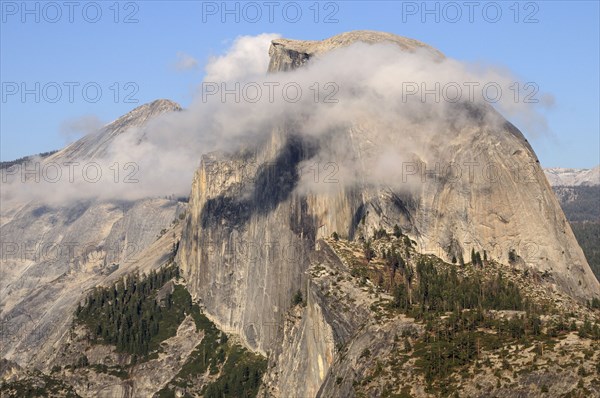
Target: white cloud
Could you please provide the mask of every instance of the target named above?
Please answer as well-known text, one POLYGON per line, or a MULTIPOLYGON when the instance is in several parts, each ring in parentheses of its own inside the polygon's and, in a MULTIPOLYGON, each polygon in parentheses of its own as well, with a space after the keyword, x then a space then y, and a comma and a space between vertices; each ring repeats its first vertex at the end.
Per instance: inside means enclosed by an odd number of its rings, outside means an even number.
POLYGON ((177 52, 177 59, 174 65, 175 69, 179 71, 186 71, 198 69, 199 65, 197 60, 192 56, 186 53, 182 52, 177 52))
POLYGON ((272 40, 281 36, 279 34, 267 33, 256 36, 241 36, 236 38, 230 49, 222 56, 211 57, 206 68, 206 73, 205 82, 211 82, 239 81, 251 76, 266 74, 269 62, 268 51, 272 40))
MULTIPOLYGON (((434 60, 428 51, 409 53, 392 44, 371 45, 358 43, 323 54, 297 70, 267 75, 269 43, 277 35, 263 34, 255 37, 238 37, 226 54, 211 59, 206 68, 205 82, 238 82, 241 88, 250 83, 263 88, 261 97, 254 101, 235 101, 232 95, 224 99, 218 94, 196 99, 187 110, 168 114, 149 122, 145 128, 131 130, 113 140, 103 164, 108 171, 115 161, 122 167, 128 163, 135 163, 138 169, 134 177, 140 182, 133 184, 113 183, 87 184, 83 188, 73 184, 61 190, 54 184, 51 190, 41 184, 27 187, 27 194, 50 201, 54 195, 61 200, 85 197, 98 198, 135 199, 148 196, 187 195, 202 154, 217 150, 231 152, 267 139, 275 129, 284 126, 293 126, 294 133, 315 139, 320 149, 313 159, 325 164, 335 158, 342 184, 368 183, 392 185, 399 180, 398 169, 392 166, 417 157, 425 161, 449 141, 441 135, 456 134, 466 128, 474 128, 472 108, 444 100, 435 101, 430 94, 423 103, 421 94, 406 96, 407 83, 430 88, 455 83, 463 87, 463 100, 469 95, 465 83, 477 83, 480 87, 491 82, 503 88, 504 94, 493 106, 511 119, 521 120, 543 128, 544 120, 536 108, 545 104, 515 103, 510 87, 516 79, 508 72, 491 67, 479 68, 450 59, 434 60), (297 102, 286 101, 281 88, 291 83, 301 87, 302 95, 297 102), (277 84, 273 99, 268 94, 267 83, 277 84), (331 94, 338 102, 324 103, 325 94, 331 94), (315 101, 315 82, 320 93, 319 100, 315 101), (362 137, 354 143, 353 136, 362 137), (353 156, 360 152, 360 160, 353 156)), ((484 111, 483 121, 491 126, 503 121, 478 90, 471 102, 484 111)), ((330 189, 340 185, 301 184, 300 189, 330 189)), ((307 173, 303 178, 308 179, 313 177, 307 173)))
POLYGON ((59 129, 60 134, 69 142, 70 142, 83 136, 92 133, 100 129, 105 123, 96 116, 94 115, 85 115, 80 117, 63 121, 60 126, 59 129))

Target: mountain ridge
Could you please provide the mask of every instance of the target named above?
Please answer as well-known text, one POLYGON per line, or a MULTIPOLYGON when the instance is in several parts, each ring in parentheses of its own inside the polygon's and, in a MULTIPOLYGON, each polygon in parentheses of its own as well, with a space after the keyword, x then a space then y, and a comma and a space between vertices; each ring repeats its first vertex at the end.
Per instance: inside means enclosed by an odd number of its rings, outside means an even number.
POLYGON ((600 165, 590 169, 566 168, 562 168, 558 167, 554 168, 545 168, 544 171, 549 181, 552 186, 593 186, 600 185, 600 165))
MULTIPOLYGON (((64 338, 62 334, 69 325, 65 323, 76 304, 75 298, 84 296, 87 290, 127 270, 157 267, 161 265, 160 256, 152 251, 158 235, 170 226, 185 209, 185 203, 161 198, 146 198, 138 201, 89 199, 48 204, 43 199, 22 201, 18 198, 3 202, 0 229, 2 263, 0 289, 0 308, 3 344, 1 348, 2 357, 18 361, 22 366, 34 364, 41 366, 46 362, 54 344, 64 338), (138 258, 143 253, 148 257, 138 258)), ((33 160, 40 162, 39 169, 51 162, 58 164, 71 161, 84 162, 100 159, 115 138, 133 128, 141 127, 158 116, 182 108, 169 100, 157 100, 136 108, 97 131, 80 139, 48 157, 33 160)), ((26 181, 14 181, 18 188, 37 183, 33 176, 26 181)), ((10 184, 6 184, 3 194, 10 192, 10 184)), ((10 172, 3 168, 2 173, 10 172)))
POLYGON ((45 160, 52 161, 79 159, 93 159, 106 154, 106 150, 114 138, 132 128, 141 127, 151 119, 159 115, 171 112, 184 110, 181 106, 175 102, 167 99, 158 99, 153 101, 139 106, 130 111, 102 127, 99 131, 85 136, 50 156, 45 160))

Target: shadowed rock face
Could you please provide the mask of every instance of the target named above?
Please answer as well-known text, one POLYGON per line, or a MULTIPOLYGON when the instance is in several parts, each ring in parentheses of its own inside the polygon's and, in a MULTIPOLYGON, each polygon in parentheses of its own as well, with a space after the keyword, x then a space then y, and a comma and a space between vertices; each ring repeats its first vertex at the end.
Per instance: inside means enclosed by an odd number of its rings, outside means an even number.
POLYGON ((250 176, 244 171, 245 157, 223 159, 208 155, 203 157, 202 164, 194 180, 190 202, 191 212, 185 223, 186 238, 182 238, 179 254, 190 290, 198 296, 223 330, 239 333, 250 347, 265 353, 276 340, 277 326, 293 295, 304 284, 304 275, 316 233, 316 219, 308 212, 309 206, 306 198, 292 193, 298 178, 296 168, 299 161, 312 153, 311 145, 283 134, 273 134, 273 140, 264 151, 256 152, 258 164, 269 162, 267 166, 258 168, 250 176))
MULTIPOLYGON (((417 243, 422 253, 433 253, 447 260, 463 257, 467 262, 472 248, 507 264, 510 250, 517 254, 513 266, 534 268, 551 275, 554 287, 582 300, 600 294, 600 286, 594 277, 548 183, 532 149, 519 130, 507 121, 488 125, 483 116, 491 115, 502 120, 491 108, 456 104, 457 110, 468 115, 465 123, 452 123, 431 142, 428 159, 414 158, 420 182, 403 191, 383 186, 337 186, 323 194, 301 194, 294 190, 298 161, 307 159, 327 145, 335 146, 341 141, 319 142, 313 150, 283 126, 272 133, 269 141, 230 157, 205 156, 193 182, 188 216, 179 253, 179 259, 194 295, 202 300, 208 312, 221 328, 239 333, 249 347, 266 353, 278 345, 280 333, 271 325, 282 325, 282 314, 290 305, 292 295, 305 284, 304 274, 317 238, 336 232, 351 239, 371 235, 379 226, 391 230, 396 223, 417 243), (442 165, 457 164, 462 166, 462 177, 431 176, 422 169, 434 170, 436 161, 442 165), (244 172, 244 162, 249 152, 257 164, 277 164, 276 171, 266 168, 244 172)), ((348 32, 323 41, 274 40, 270 50, 270 73, 296 69, 327 51, 359 41, 370 43, 391 42, 406 50, 425 49, 444 59, 442 54, 418 41, 376 32, 348 32)), ((370 138, 379 127, 376 120, 361 120, 335 139, 345 141, 357 150, 352 155, 359 163, 363 157, 380 155, 373 152, 370 138)), ((419 130, 397 125, 388 146, 399 145, 419 130)))
POLYGON ((253 215, 265 215, 276 209, 279 204, 286 201, 294 191, 299 180, 299 176, 297 168, 301 161, 312 158, 316 148, 301 137, 290 136, 274 161, 264 165, 255 174, 253 184, 253 189, 247 198, 241 193, 237 198, 226 195, 221 195, 215 198, 211 198, 204 204, 200 215, 203 228, 208 228, 212 225, 224 223, 231 227, 242 226, 249 221, 253 215))

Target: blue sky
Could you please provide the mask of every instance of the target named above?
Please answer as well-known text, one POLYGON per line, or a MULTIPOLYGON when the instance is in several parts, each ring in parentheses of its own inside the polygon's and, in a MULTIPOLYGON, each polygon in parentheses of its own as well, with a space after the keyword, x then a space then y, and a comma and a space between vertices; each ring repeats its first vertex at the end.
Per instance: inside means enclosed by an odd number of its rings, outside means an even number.
POLYGON ((532 2, 475 2, 471 10, 462 2, 428 2, 425 10, 423 2, 382 1, 302 2, 273 2, 271 21, 267 2, 227 2, 229 9, 239 8, 239 13, 221 15, 223 2, 177 1, 118 2, 75 2, 71 9, 62 2, 26 2, 1 1, 2 10, 0 67, 2 84, 0 158, 6 160, 63 147, 72 137, 62 133, 64 123, 91 114, 105 122, 109 122, 139 105, 160 98, 169 98, 185 106, 190 103, 203 77, 203 66, 210 56, 222 54, 237 36, 276 32, 287 38, 321 39, 349 30, 365 29, 385 31, 421 40, 437 48, 448 56, 462 61, 496 65, 509 69, 524 82, 535 82, 541 91, 552 95, 556 101, 552 107, 543 111, 548 123, 547 132, 535 134, 522 127, 545 167, 592 167, 600 163, 599 3, 595 1, 581 2, 552 1, 532 2), (179 53, 188 55, 198 61, 198 69, 178 70, 175 66, 179 53), (39 92, 39 103, 33 94, 21 97, 23 85, 28 89, 39 92), (256 5, 263 15, 255 19, 256 5), (61 88, 61 97, 57 99, 56 85, 61 88), (73 88, 73 97, 69 98, 69 83, 73 88), (126 96, 138 103, 126 102, 126 96), (87 83, 87 97, 82 91, 87 83), (103 93, 96 95, 97 86, 103 93))

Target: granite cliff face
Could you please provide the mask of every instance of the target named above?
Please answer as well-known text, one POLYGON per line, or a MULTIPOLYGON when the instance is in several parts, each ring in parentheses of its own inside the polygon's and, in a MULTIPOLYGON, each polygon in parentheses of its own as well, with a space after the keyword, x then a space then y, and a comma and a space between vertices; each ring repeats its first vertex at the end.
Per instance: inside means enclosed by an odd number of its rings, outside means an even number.
MULTIPOLYGON (((351 240, 369 236, 381 226, 390 230, 396 224, 418 244, 419 251, 438 255, 445 260, 467 258, 471 249, 486 253, 491 258, 517 267, 537 270, 552 275, 547 286, 585 300, 600 293, 600 286, 593 275, 531 147, 518 129, 506 121, 490 125, 483 116, 489 114, 499 117, 491 108, 456 103, 456 107, 467 107, 468 121, 449 125, 431 142, 427 159, 413 158, 418 182, 409 189, 395 189, 385 186, 335 186, 326 193, 300 193, 295 190, 300 180, 299 165, 328 146, 343 145, 356 150, 351 155, 359 165, 366 157, 378 156, 372 140, 374 129, 383 128, 376 120, 357 121, 334 141, 326 142, 295 135, 289 125, 272 131, 270 141, 231 156, 205 156, 192 184, 190 207, 178 256, 192 292, 206 307, 206 311, 221 328, 238 333, 247 346, 262 352, 271 352, 281 341, 281 326, 274 332, 271 325, 282 325, 285 312, 295 291, 306 288, 305 274, 317 239, 336 233, 351 240), (428 172, 436 167, 445 168, 449 164, 460 165, 460 176, 451 178, 438 171, 437 176, 428 172), (247 170, 244 166, 248 161, 268 165, 247 170)), ((359 31, 346 33, 321 42, 309 42, 281 39, 272 42, 269 72, 286 71, 301 67, 328 51, 362 41, 369 43, 393 42, 408 52, 421 48, 443 57, 440 53, 417 41, 380 33, 359 31)), ((396 126, 387 146, 400 146, 419 130, 408 126, 396 126)))

